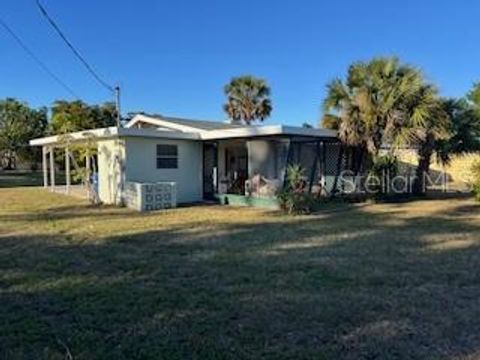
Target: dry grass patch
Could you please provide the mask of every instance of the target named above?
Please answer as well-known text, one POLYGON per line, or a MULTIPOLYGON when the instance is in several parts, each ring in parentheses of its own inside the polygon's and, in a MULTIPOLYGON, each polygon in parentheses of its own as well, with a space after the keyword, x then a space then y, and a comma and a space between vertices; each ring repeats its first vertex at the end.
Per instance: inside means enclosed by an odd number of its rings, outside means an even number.
POLYGON ((144 214, 114 207, 93 207, 78 200, 32 188, 0 189, 0 358, 27 358, 64 359, 67 347, 75 359, 190 358, 295 358, 358 359, 473 358, 480 350, 480 277, 477 267, 480 262, 480 208, 470 199, 427 200, 401 204, 384 204, 331 209, 313 216, 286 217, 279 214, 255 209, 212 206, 198 206, 144 214))

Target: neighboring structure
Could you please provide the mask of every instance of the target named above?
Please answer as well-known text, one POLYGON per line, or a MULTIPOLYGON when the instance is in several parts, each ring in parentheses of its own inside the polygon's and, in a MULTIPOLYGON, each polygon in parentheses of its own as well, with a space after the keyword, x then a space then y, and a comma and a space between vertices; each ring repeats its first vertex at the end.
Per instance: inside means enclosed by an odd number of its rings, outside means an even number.
MULTIPOLYGON (((48 166, 47 155, 50 154, 50 179, 54 179, 54 148, 64 148, 68 155, 70 144, 81 142, 94 143, 97 148, 96 167, 98 174, 98 197, 104 204, 124 204, 126 183, 132 182, 141 183, 174 182, 176 189, 176 202, 189 203, 218 198, 225 202, 238 202, 247 199, 249 203, 257 199, 271 199, 284 184, 287 164, 298 163, 305 169, 309 190, 331 192, 336 174, 340 146, 335 132, 330 130, 295 127, 278 125, 246 126, 209 121, 202 121, 145 115, 137 115, 123 128, 112 127, 72 133, 65 136, 54 136, 32 140, 30 145, 43 147, 43 165, 45 186, 48 186, 48 166)), ((69 183, 69 174, 67 174, 67 192, 69 183)), ((49 184, 55 188, 54 180, 49 184)))
MULTIPOLYGON (((475 181, 472 168, 475 163, 480 162, 480 152, 469 152, 471 153, 452 154, 449 159, 448 163, 443 163, 433 154, 429 172, 429 184, 434 188, 442 187, 450 191, 471 191, 473 185, 475 181)), ((399 164, 399 174, 406 175, 414 176, 418 163, 418 155, 416 149, 401 149, 396 152, 399 164)))

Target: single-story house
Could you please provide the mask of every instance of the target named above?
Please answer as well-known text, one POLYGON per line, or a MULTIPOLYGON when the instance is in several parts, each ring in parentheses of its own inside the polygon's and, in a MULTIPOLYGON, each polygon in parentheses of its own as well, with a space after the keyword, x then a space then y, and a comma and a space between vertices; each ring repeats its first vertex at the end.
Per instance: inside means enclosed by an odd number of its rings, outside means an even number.
MULTIPOLYGON (((320 188, 331 192, 337 170, 340 144, 334 130, 275 125, 258 125, 250 126, 210 121, 202 121, 152 115, 138 114, 122 128, 113 127, 83 131, 60 136, 53 136, 31 140, 30 145, 43 147, 43 166, 45 187, 50 177, 50 186, 54 186, 54 149, 65 148, 68 154, 69 143, 88 142, 96 147, 93 172, 97 173, 98 183, 98 198, 105 204, 126 203, 129 183, 174 183, 177 203, 193 203, 217 198, 224 202, 252 201, 272 198, 286 181, 286 171, 288 164, 299 164, 304 168, 310 191, 320 188), (50 176, 48 168, 50 162, 50 176)), ((66 156, 67 185, 71 184, 69 177, 70 156, 66 156)))

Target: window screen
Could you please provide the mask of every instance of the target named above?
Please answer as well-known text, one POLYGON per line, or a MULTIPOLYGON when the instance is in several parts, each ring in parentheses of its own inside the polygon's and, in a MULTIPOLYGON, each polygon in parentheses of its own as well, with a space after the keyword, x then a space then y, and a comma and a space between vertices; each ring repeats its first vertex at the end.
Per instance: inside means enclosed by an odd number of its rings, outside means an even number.
POLYGON ((178 168, 178 146, 174 145, 158 144, 157 147, 156 161, 157 169, 174 169, 178 168))

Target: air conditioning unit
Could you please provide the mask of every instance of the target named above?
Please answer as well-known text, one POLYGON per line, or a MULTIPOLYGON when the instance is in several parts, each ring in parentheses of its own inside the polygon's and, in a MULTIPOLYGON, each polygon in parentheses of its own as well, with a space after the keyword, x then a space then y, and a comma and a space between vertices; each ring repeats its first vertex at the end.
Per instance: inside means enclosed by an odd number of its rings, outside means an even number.
POLYGON ((176 196, 176 182, 170 182, 147 183, 131 182, 127 182, 126 185, 125 198, 127 207, 143 212, 144 211, 150 211, 177 207, 176 196))

